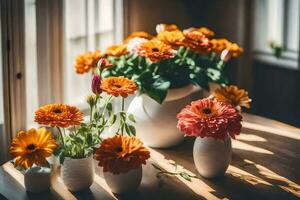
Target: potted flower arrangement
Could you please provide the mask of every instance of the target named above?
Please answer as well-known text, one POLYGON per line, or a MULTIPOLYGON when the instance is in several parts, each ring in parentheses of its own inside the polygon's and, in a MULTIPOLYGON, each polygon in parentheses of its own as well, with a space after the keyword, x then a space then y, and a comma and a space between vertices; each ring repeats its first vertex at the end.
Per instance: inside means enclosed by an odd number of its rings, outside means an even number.
POLYGON ((250 107, 251 100, 248 96, 248 93, 244 90, 232 85, 227 87, 221 87, 214 92, 210 98, 202 99, 195 101, 183 108, 177 116, 178 120, 177 128, 188 136, 197 137, 194 144, 193 155, 195 164, 198 171, 202 177, 211 178, 224 174, 230 164, 231 158, 231 138, 235 139, 235 135, 239 134, 241 130, 241 126, 242 116, 240 115, 241 107, 250 107))
MULTIPOLYGON (((123 192, 134 189, 140 184, 142 171, 141 166, 149 156, 149 152, 137 138, 133 137, 136 132, 134 125, 135 121, 134 115, 125 112, 125 98, 135 93, 137 89, 137 85, 134 81, 122 76, 116 77, 109 77, 102 80, 101 74, 105 68, 109 67, 109 64, 105 58, 97 60, 97 66, 93 68, 93 75, 91 87, 94 94, 87 97, 87 102, 90 108, 90 114, 88 122, 84 122, 83 113, 76 107, 64 104, 51 104, 40 107, 35 113, 35 121, 42 125, 58 128, 58 141, 59 145, 54 154, 58 156, 61 164, 61 176, 65 185, 70 190, 76 192, 90 187, 94 179, 94 171, 93 158, 96 151, 96 158, 100 161, 99 165, 104 167, 105 176, 108 183, 116 193, 123 192), (117 152, 116 157, 111 157, 109 162, 124 163, 120 167, 125 170, 115 170, 106 166, 112 166, 102 159, 101 155, 108 152, 101 150, 105 147, 117 152), (119 128, 115 131, 117 136, 103 140, 101 133, 109 127, 113 126, 116 122, 119 128), (115 98, 121 96, 121 110, 116 112, 113 108, 113 102, 115 98), (129 181, 127 187, 120 185, 119 176, 133 177, 131 182, 129 181), (116 145, 121 145, 115 150, 116 145), (115 176, 110 176, 111 172, 115 176), (105 95, 101 95, 104 91, 105 95), (128 134, 125 138, 124 134, 128 134)), ((80 61, 86 64, 92 64, 95 62, 93 57, 94 53, 88 53, 87 56, 83 56, 80 61)), ((105 159, 110 159, 106 156, 105 159)))
POLYGON ((125 136, 118 134, 112 138, 108 138, 102 141, 101 146, 97 150, 95 155, 95 159, 99 161, 99 166, 103 167, 103 172, 106 182, 111 189, 113 193, 121 194, 129 192, 136 189, 140 185, 142 178, 142 164, 146 164, 146 160, 150 157, 150 153, 148 149, 144 147, 142 142, 138 138, 130 136, 125 136))
POLYGON ((135 114, 137 122, 136 126, 139 137, 148 145, 154 147, 167 147, 175 145, 181 141, 183 137, 176 129, 176 115, 178 108, 182 107, 191 101, 190 95, 201 88, 208 90, 210 82, 221 84, 227 84, 228 82, 224 72, 225 63, 231 58, 239 57, 243 50, 236 44, 231 42, 226 39, 213 39, 214 32, 205 27, 199 28, 190 28, 182 31, 175 25, 169 25, 161 24, 156 27, 158 35, 154 36, 144 32, 134 32, 124 40, 124 44, 114 45, 108 48, 102 56, 107 58, 112 66, 104 70, 103 77, 114 76, 124 76, 135 81, 138 85, 140 94, 132 102, 129 107, 128 112, 135 114))
POLYGON ((26 191, 35 193, 49 191, 50 187, 51 180, 51 169, 50 165, 46 159, 47 157, 51 156, 58 145, 55 140, 52 136, 51 132, 44 128, 36 129, 32 128, 26 132, 21 130, 17 135, 12 141, 10 149, 11 156, 15 157, 14 166, 17 167, 24 172, 24 183, 26 191))
MULTIPOLYGON (((119 117, 119 121, 115 136, 102 140, 100 147, 95 151, 95 159, 99 161, 99 166, 103 167, 104 177, 112 192, 120 194, 134 190, 140 185, 142 177, 142 166, 150 156, 150 152, 144 147, 142 142, 134 136, 136 132, 135 128, 132 123, 136 122, 135 121, 134 115, 125 112, 124 103, 126 98, 130 95, 134 94, 137 89, 135 82, 122 76, 118 77, 109 77, 101 81, 101 76, 102 70, 100 70, 100 75, 94 75, 93 81, 94 88, 99 87, 100 86, 99 90, 103 91, 111 97, 121 97, 121 111, 110 115, 109 121, 111 121, 110 125, 113 125, 119 117), (130 136, 125 136, 126 134, 130 136)), ((104 65, 108 64, 105 59, 100 60, 100 65, 104 65)))

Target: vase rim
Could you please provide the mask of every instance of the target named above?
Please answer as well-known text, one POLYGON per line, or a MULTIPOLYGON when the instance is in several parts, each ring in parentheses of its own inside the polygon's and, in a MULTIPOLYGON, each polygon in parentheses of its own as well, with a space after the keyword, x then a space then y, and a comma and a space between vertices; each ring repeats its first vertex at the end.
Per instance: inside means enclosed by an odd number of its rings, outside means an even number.
POLYGON ((84 160, 88 159, 93 158, 93 155, 90 155, 90 156, 82 158, 75 158, 69 157, 65 157, 65 160, 84 160))
POLYGON ((178 88, 176 88, 168 89, 167 95, 164 101, 164 102, 178 100, 190 95, 191 94, 197 91, 201 90, 201 87, 193 85, 194 84, 188 84, 188 85, 178 88))

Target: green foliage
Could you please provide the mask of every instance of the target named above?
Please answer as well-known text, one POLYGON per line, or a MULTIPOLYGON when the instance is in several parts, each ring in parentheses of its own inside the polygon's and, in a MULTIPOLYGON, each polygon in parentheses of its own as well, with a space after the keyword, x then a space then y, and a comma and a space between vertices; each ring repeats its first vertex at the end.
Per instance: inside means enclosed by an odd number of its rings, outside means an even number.
POLYGON ((153 63, 148 59, 134 54, 130 54, 119 57, 108 57, 109 61, 113 66, 103 71, 102 75, 103 77, 116 76, 124 76, 135 81, 139 87, 139 91, 146 94, 159 103, 162 103, 166 96, 169 88, 179 88, 191 84, 197 85, 207 90, 209 89, 208 84, 210 82, 214 82, 222 84, 227 84, 227 79, 223 71, 225 63, 217 56, 213 53, 206 56, 200 55, 181 46, 173 58, 159 61, 160 62, 153 63))
POLYGON ((112 97, 110 96, 104 98, 100 96, 91 95, 86 99, 90 107, 90 119, 88 123, 83 123, 79 126, 70 128, 66 131, 65 129, 58 128, 59 134, 58 138, 60 142, 60 146, 54 153, 54 155, 59 157, 60 162, 63 163, 65 157, 75 158, 76 159, 85 158, 91 155, 95 152, 96 148, 100 146, 101 140, 100 136, 103 131, 108 127, 115 123, 116 119, 114 119, 116 115, 112 111, 112 97))

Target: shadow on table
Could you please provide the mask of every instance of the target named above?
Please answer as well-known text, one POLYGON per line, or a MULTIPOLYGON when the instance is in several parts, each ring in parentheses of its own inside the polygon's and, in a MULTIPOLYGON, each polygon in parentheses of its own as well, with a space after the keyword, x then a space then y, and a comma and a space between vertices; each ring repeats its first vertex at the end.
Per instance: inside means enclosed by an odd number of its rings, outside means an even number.
MULTIPOLYGON (((299 185, 290 180, 300 181, 296 179, 299 178, 299 171, 293 173, 300 166, 299 159, 299 154, 296 154, 296 148, 300 146, 300 140, 264 132, 253 131, 249 133, 265 139, 261 141, 257 141, 238 139, 237 140, 246 144, 268 150, 268 151, 272 152, 270 155, 252 151, 251 148, 246 150, 235 148, 233 150, 232 169, 242 170, 247 173, 239 173, 229 170, 225 176, 212 180, 201 178, 202 181, 215 190, 212 194, 219 198, 239 199, 239 198, 243 197, 243 199, 266 199, 270 198, 275 199, 298 199, 300 195, 300 189, 299 185)), ((184 143, 171 149, 161 150, 156 150, 165 156, 166 159, 174 160, 188 170, 199 175, 193 164, 193 159, 192 150, 194 139, 186 138, 184 143)))

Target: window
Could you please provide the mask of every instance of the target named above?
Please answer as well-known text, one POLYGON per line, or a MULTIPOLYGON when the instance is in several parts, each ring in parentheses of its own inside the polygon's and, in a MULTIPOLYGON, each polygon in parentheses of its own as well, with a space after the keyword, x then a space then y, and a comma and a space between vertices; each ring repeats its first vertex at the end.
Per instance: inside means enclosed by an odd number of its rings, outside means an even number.
POLYGON ((113 43, 118 42, 122 39, 122 15, 120 15, 122 8, 122 0, 66 0, 62 1, 58 0, 48 1, 28 0, 24 0, 25 20, 25 27, 26 87, 26 118, 27 128, 33 127, 38 125, 33 121, 34 115, 34 111, 40 106, 48 103, 57 102, 67 103, 78 107, 84 110, 86 95, 90 93, 90 87, 91 75, 80 75, 76 74, 73 66, 76 56, 86 51, 102 50, 113 43))
POLYGON ((64 94, 63 98, 66 103, 80 105, 85 105, 85 98, 90 92, 90 83, 91 77, 88 75, 77 75, 74 71, 73 67, 74 61, 77 55, 82 53, 85 51, 93 51, 97 49, 103 50, 106 47, 113 44, 115 40, 114 34, 115 30, 114 25, 114 0, 94 0, 90 1, 80 0, 65 0, 64 3, 64 52, 64 94))
POLYGON ((298 69, 299 45, 299 29, 300 21, 299 23, 300 1, 298 0, 255 0, 254 9, 254 43, 254 49, 256 54, 256 58, 262 61, 277 65, 284 66, 289 68, 298 69), (271 48, 269 46, 269 41, 273 41, 282 47, 282 55, 279 59, 275 58, 272 54, 271 48))

